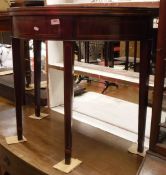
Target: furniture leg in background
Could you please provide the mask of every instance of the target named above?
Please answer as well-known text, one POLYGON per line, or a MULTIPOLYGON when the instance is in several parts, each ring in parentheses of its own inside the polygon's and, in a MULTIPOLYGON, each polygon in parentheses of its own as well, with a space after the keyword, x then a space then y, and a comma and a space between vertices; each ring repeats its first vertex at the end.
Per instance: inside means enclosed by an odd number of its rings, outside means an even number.
POLYGON ((114 65, 114 43, 113 42, 109 42, 109 44, 110 50, 109 48, 110 51, 109 52, 110 56, 109 61, 109 67, 112 67, 113 69, 114 65))
POLYGON ((40 107, 41 109, 41 91, 40 87, 41 79, 41 45, 42 41, 40 40, 34 40, 33 43, 34 47, 33 45, 34 51, 34 93, 35 109, 35 114, 33 114, 30 116, 29 117, 33 119, 42 119, 48 116, 48 114, 46 113, 42 113, 40 107))
POLYGON ((136 65, 137 61, 136 63, 137 55, 137 41, 134 41, 134 72, 136 72, 136 65))
MULTIPOLYGON (((84 54, 85 52, 84 60, 85 58, 84 62, 87 63, 89 63, 89 41, 84 41, 86 42, 82 42, 84 43, 84 49, 85 47, 84 52, 85 50, 84 54)), ((81 62, 81 56, 82 58, 81 51, 81 41, 79 41, 78 44, 78 61, 81 62)), ((78 85, 82 80, 86 80, 89 81, 89 78, 85 76, 79 75, 77 83, 78 85)))
POLYGON ((128 70, 129 62, 129 41, 126 41, 125 50, 126 61, 125 62, 125 70, 128 70))
MULTIPOLYGON (((104 53, 105 61, 105 66, 108 67, 112 67, 113 69, 114 65, 114 45, 112 41, 106 41, 104 45, 104 49, 105 55, 104 53)), ((102 94, 104 94, 104 93, 108 88, 110 86, 116 86, 114 87, 118 88, 118 85, 115 83, 107 81, 105 81, 104 84, 105 84, 105 88, 103 89, 102 94)))
POLYGON ((110 53, 109 42, 105 42, 104 45, 104 56, 105 60, 104 58, 105 62, 105 66, 108 67, 109 65, 109 59, 110 53))
POLYGON ((78 44, 78 61, 81 62, 82 55, 81 54, 81 41, 79 41, 78 44))
POLYGON ((31 65, 30 61, 29 46, 29 42, 30 41, 26 40, 24 42, 24 50, 25 64, 25 71, 26 85, 27 89, 30 85, 31 83, 31 65))
POLYGON ((89 41, 86 41, 85 44, 85 63, 89 63, 89 41))
POLYGON ((108 67, 114 67, 114 43, 111 41, 106 41, 104 45, 105 49, 104 48, 105 55, 104 53, 105 61, 105 66, 108 67))

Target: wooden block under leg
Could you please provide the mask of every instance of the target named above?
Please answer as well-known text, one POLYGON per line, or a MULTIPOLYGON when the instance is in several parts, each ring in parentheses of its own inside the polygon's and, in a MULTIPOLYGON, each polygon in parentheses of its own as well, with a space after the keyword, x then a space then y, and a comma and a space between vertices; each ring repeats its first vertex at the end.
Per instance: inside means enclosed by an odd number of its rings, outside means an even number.
POLYGON ((143 157, 145 157, 146 153, 146 151, 149 149, 145 148, 144 147, 144 151, 145 152, 141 153, 137 151, 138 147, 139 146, 135 143, 134 142, 128 150, 129 153, 130 151, 130 153, 139 155, 143 157))
MULTIPOLYGON (((41 89, 43 89, 47 88, 47 81, 41 81, 40 86, 41 89)), ((34 84, 30 84, 29 87, 25 87, 26 90, 29 91, 33 90, 34 88, 34 84)))
POLYGON ((34 114, 30 115, 29 118, 36 119, 36 120, 40 120, 46 117, 48 117, 49 114, 44 113, 40 113, 40 116, 39 117, 34 114))
POLYGON ((53 166, 53 168, 54 168, 60 171, 67 173, 69 173, 77 167, 83 162, 77 159, 71 158, 71 164, 70 165, 66 165, 65 162, 65 160, 64 160, 53 166))
POLYGON ((8 137, 5 137, 5 139, 8 145, 12 144, 21 143, 27 141, 27 140, 23 135, 23 139, 22 140, 18 140, 18 137, 16 136, 12 136, 8 137))

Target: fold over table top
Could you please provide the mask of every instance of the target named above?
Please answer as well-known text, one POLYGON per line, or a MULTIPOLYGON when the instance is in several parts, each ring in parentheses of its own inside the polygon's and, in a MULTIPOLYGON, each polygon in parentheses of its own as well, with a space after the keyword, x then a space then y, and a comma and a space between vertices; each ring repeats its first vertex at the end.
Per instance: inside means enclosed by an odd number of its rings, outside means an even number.
POLYGON ((50 40, 116 40, 140 40, 150 38, 153 21, 153 18, 158 17, 159 9, 159 2, 139 2, 135 3, 127 2, 125 3, 97 3, 75 4, 68 4, 70 3, 62 4, 52 5, 33 7, 14 7, 9 9, 9 13, 13 18, 13 36, 18 38, 50 40))
POLYGON ((9 10, 11 15, 19 15, 20 11, 22 16, 22 14, 28 15, 37 14, 43 14, 47 15, 47 13, 52 14, 56 14, 60 13, 64 15, 79 15, 83 14, 86 15, 105 14, 109 14, 118 15, 126 13, 129 15, 139 14, 142 15, 156 13, 158 13, 159 6, 159 2, 155 2, 151 1, 153 2, 128 2, 114 3, 116 2, 108 3, 74 3, 76 4, 70 3, 66 3, 54 5, 50 5, 35 7, 18 7, 10 8, 10 10, 9 10))

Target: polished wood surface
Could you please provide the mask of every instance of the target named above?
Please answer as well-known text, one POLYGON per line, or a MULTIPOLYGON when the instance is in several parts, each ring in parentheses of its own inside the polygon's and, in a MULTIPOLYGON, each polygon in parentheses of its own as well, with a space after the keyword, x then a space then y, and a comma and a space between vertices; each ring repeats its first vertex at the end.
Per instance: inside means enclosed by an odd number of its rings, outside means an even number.
MULTIPOLYGON (((49 117, 39 121, 33 120, 28 117, 34 112, 33 106, 26 106, 24 109, 24 135, 28 141, 24 143, 9 145, 6 144, 4 137, 14 135, 16 134, 15 107, 11 102, 5 101, 0 98, 0 136, 0 164, 2 172, 2 175, 7 172, 11 175, 60 175, 65 174, 55 169, 51 166, 61 161, 63 157, 64 131, 64 120, 63 116, 53 112, 50 113, 49 117)), ((142 159, 141 157, 132 155, 127 152, 128 147, 131 145, 131 142, 125 140, 114 136, 102 131, 98 129, 92 130, 94 129, 90 127, 81 125, 86 130, 86 134, 94 132, 96 137, 92 138, 79 133, 76 128, 80 128, 80 123, 74 120, 73 123, 73 156, 83 161, 83 163, 69 175, 84 175, 88 174, 99 175, 135 175, 141 163, 142 159), (100 140, 105 138, 105 142, 100 140)), ((45 109, 41 110, 46 112, 45 109)))
MULTIPOLYGON (((66 141, 65 146, 65 159, 68 164, 72 152, 71 141, 72 96, 71 90, 72 92, 73 74, 73 48, 72 50, 73 40, 127 40, 125 41, 134 40, 141 40, 141 65, 140 78, 139 113, 139 126, 138 151, 143 153, 144 138, 145 132, 146 114, 148 90, 149 72, 149 60, 152 36, 153 18, 158 16, 158 3, 152 6, 152 2, 145 6, 143 3, 137 4, 134 8, 130 2, 126 8, 123 4, 110 3, 100 6, 97 4, 81 5, 83 4, 71 5, 60 5, 40 7, 24 8, 26 7, 18 8, 10 8, 10 15, 12 15, 13 25, 13 40, 27 39, 42 40, 60 40, 64 41, 64 58, 65 66, 64 70, 65 80, 64 84, 67 85, 64 90, 65 96, 65 132, 66 141)), ((14 57, 19 64, 21 57, 14 57)), ((16 79, 19 79, 20 75, 16 72, 16 79)), ((16 100, 20 101, 21 96, 17 96, 16 100)), ((16 92, 20 88, 15 84, 16 92)), ((20 103, 16 108, 20 109, 20 103)), ((21 110, 18 116, 22 115, 21 110)), ((20 116, 20 120, 17 124, 22 121, 20 116)), ((19 51, 19 47, 15 50, 19 51)), ((18 135, 22 132, 20 131, 18 135)))

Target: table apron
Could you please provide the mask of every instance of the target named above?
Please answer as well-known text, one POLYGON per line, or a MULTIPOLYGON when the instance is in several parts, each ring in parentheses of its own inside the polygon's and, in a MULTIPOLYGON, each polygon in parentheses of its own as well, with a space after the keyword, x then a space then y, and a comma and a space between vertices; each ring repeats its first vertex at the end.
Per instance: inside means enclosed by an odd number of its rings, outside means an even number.
POLYGON ((13 37, 18 38, 28 39, 47 40, 142 40, 151 38, 152 24, 152 17, 144 17, 144 21, 140 16, 136 17, 120 16, 121 17, 99 16, 46 16, 13 16, 13 37))

